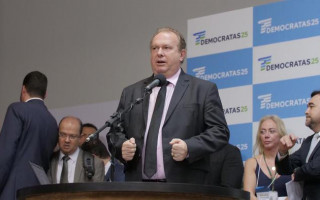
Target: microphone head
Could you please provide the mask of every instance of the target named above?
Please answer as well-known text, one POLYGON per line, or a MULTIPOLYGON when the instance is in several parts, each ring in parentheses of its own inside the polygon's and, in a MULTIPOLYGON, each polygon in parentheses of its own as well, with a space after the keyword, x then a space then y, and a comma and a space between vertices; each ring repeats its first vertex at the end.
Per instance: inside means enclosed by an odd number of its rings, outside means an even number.
POLYGON ((159 85, 157 86, 161 86, 160 87, 166 84, 167 82, 166 77, 162 74, 158 74, 154 76, 154 80, 158 79, 159 81, 159 85))

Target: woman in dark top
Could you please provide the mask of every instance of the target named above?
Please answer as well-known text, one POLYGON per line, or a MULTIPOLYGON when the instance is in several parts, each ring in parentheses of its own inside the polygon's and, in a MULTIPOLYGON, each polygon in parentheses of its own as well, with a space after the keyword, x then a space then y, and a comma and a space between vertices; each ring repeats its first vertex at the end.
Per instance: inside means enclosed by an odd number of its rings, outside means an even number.
POLYGON ((264 117, 260 120, 254 150, 259 150, 259 155, 249 159, 245 162, 244 181, 244 190, 250 192, 250 199, 253 200, 257 199, 256 194, 257 192, 268 191, 277 191, 279 197, 287 196, 286 188, 285 183, 291 180, 291 176, 281 176, 276 172, 275 163, 275 157, 277 156, 278 148, 279 143, 282 136, 286 135, 286 130, 283 121, 279 117, 274 115, 264 117))

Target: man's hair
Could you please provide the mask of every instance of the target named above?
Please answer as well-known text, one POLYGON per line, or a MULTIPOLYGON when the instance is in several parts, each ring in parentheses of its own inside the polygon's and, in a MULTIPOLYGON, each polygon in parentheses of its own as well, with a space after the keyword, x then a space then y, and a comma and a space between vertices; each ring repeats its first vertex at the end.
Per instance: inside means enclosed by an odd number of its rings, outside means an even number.
POLYGON ((152 37, 150 43, 150 48, 151 50, 153 40, 156 35, 162 32, 170 32, 174 33, 177 37, 179 41, 178 47, 180 51, 184 49, 186 49, 186 42, 182 34, 178 31, 172 28, 168 27, 162 27, 164 28, 159 28, 152 37))
POLYGON ((316 90, 311 93, 311 97, 316 96, 314 95, 319 95, 320 94, 320 90, 316 90))
POLYGON ((97 128, 94 124, 90 123, 86 123, 82 125, 82 129, 85 127, 92 128, 96 130, 97 130, 97 128))
POLYGON ((97 156, 102 159, 105 159, 110 157, 110 155, 105 145, 98 139, 95 139, 85 143, 81 146, 82 150, 86 151, 97 156))
POLYGON ((82 122, 79 118, 71 116, 66 116, 62 118, 59 123, 59 128, 63 120, 64 120, 68 118, 72 118, 77 120, 79 124, 79 135, 81 135, 82 131, 82 122))
POLYGON ((32 71, 26 75, 23 81, 23 85, 24 85, 28 93, 31 97, 39 97, 43 99, 45 98, 47 87, 48 81, 46 76, 42 73, 38 71, 32 71))

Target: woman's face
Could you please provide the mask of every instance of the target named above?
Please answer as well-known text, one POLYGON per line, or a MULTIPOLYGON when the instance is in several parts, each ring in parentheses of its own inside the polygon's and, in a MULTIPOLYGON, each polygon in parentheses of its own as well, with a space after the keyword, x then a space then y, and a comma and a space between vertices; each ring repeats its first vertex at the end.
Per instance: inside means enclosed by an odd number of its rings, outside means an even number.
POLYGON ((278 148, 278 147, 280 140, 280 135, 278 132, 278 128, 276 124, 273 120, 269 119, 266 119, 261 125, 260 133, 261 145, 262 145, 264 149, 269 149, 278 148))

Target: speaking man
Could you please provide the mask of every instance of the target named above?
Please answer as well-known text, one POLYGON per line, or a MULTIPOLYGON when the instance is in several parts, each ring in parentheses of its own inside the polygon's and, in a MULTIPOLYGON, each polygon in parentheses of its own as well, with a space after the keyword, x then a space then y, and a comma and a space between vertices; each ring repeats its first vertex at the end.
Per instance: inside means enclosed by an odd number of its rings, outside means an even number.
POLYGON ((132 109, 130 113, 125 114, 123 124, 124 131, 120 135, 119 139, 116 144, 116 156, 124 162, 126 166, 126 181, 182 182, 180 183, 204 183, 209 165, 209 154, 221 148, 228 142, 229 136, 229 130, 224 115, 216 84, 193 77, 184 73, 181 66, 186 56, 186 44, 182 35, 177 31, 171 28, 159 28, 150 41, 151 61, 153 76, 138 82, 128 87, 123 90, 120 102, 118 107, 118 111, 122 111, 138 98, 143 96, 147 85, 152 82, 155 76, 161 74, 165 76, 165 81, 160 81, 161 87, 154 87, 150 96, 147 96, 143 103, 137 105, 132 109))

